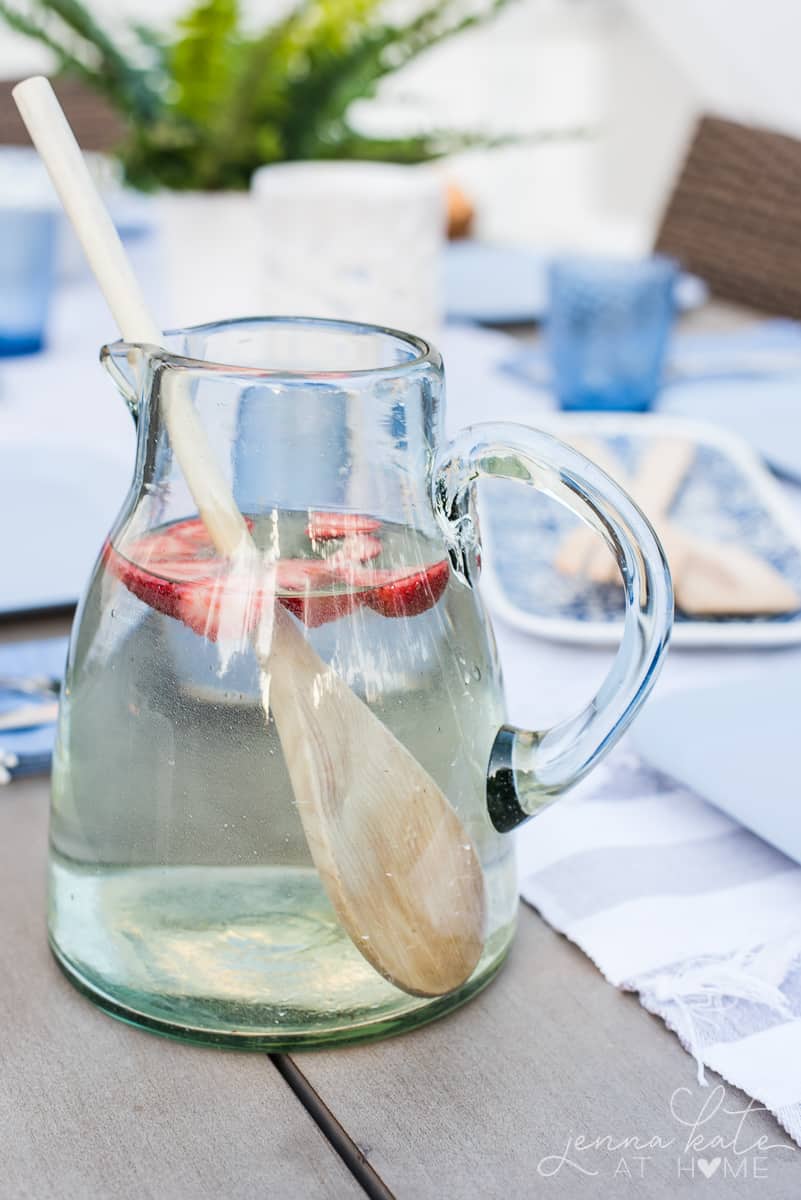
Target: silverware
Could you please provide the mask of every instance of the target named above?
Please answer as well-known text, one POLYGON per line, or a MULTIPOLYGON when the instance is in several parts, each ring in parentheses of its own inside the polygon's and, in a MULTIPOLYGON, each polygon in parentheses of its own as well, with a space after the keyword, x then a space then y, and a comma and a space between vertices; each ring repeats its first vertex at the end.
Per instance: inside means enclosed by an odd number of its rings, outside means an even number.
POLYGON ((58 712, 58 701, 53 701, 48 703, 28 704, 0 713, 0 732, 4 732, 35 728, 55 722, 58 712))
MULTIPOLYGON (((0 714, 0 731, 9 732, 36 728, 55 721, 58 711, 58 700, 53 700, 49 702, 25 704, 0 714)), ((49 754, 38 754, 36 763, 21 766, 17 753, 0 748, 0 786, 8 784, 19 774, 31 770, 46 769, 46 764, 49 760, 49 754)))
POLYGON ((26 695, 60 695, 61 681, 58 677, 49 675, 33 676, 10 676, 0 675, 0 691, 13 692, 26 695))
POLYGON ((19 762, 17 755, 10 752, 0 751, 0 786, 10 783, 12 781, 14 769, 18 767, 19 762))

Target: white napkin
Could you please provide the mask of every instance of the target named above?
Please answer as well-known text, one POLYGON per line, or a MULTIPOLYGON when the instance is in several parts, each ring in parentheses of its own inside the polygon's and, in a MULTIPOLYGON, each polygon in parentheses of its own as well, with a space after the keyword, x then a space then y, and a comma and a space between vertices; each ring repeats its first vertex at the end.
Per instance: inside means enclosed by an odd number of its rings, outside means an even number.
POLYGON ((707 1066, 766 1106, 797 1143, 801 1138, 801 867, 675 782, 643 766, 634 756, 618 751, 571 795, 522 828, 518 844, 522 896, 554 927, 582 949, 615 987, 638 992, 643 1006, 663 1019, 697 1061, 700 1083, 707 1066))

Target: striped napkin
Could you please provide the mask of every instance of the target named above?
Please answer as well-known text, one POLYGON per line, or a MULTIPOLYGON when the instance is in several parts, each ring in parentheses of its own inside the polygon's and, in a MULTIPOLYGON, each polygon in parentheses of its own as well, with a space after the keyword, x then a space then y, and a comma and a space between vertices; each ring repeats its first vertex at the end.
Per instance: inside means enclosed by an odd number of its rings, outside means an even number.
POLYGON ((647 767, 629 753, 618 751, 570 796, 525 826, 518 836, 521 894, 550 924, 582 949, 615 987, 637 992, 644 1007, 662 1018, 696 1060, 701 1084, 707 1066, 768 1108, 797 1144, 801 1139, 801 867, 682 786, 647 767))

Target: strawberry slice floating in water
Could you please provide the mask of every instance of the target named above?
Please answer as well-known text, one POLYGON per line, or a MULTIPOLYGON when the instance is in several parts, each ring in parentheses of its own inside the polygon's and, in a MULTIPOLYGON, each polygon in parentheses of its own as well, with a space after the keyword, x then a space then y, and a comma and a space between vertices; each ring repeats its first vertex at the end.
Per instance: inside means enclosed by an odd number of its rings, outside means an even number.
POLYGON ((379 539, 369 534, 350 534, 341 541, 333 552, 325 555, 323 561, 335 568, 345 570, 352 564, 368 562, 381 554, 383 547, 379 539))
POLYGON ((279 586, 284 593, 278 599, 308 626, 314 627, 347 615, 360 606, 365 606, 385 617, 392 618, 417 616, 431 608, 442 598, 449 580, 449 563, 445 559, 426 568, 410 572, 408 568, 378 568, 345 562, 326 580, 324 570, 309 572, 309 567, 331 568, 333 562, 329 560, 297 560, 279 563, 277 578, 279 586), (326 582, 346 583, 349 591, 333 592, 326 595, 286 595, 294 586, 294 577, 284 573, 290 567, 298 570, 298 592, 303 591, 301 576, 306 571, 306 582, 322 588, 326 582))
POLYGON ((386 568, 350 563, 342 566, 340 576, 358 596, 359 602, 385 617, 395 618, 416 616, 433 607, 442 597, 449 581, 450 569, 448 560, 444 559, 425 567, 415 569, 407 565, 395 568, 386 568))
POLYGON ((347 615, 361 603, 361 596, 351 591, 324 590, 343 585, 343 575, 357 563, 363 564, 381 554, 382 548, 380 540, 367 533, 351 533, 343 537, 336 550, 323 558, 281 560, 277 565, 276 582, 280 602, 308 627, 316 627, 347 615))
MULTIPOLYGON (((257 627, 267 591, 250 574, 233 572, 227 563, 218 557, 200 518, 193 518, 139 538, 127 546, 125 556, 107 542, 102 554, 105 567, 133 594, 154 610, 176 619, 210 641, 245 638, 257 627)), ((369 564, 382 552, 382 542, 367 531, 351 531, 336 536, 342 543, 325 558, 282 559, 275 566, 274 590, 268 592, 308 627, 316 627, 346 616, 362 605, 386 617, 417 616, 437 603, 444 593, 450 575, 447 559, 416 571, 375 567, 369 564)))
POLYGON ((294 560, 283 560, 277 564, 276 585, 281 593, 278 598, 282 604, 308 627, 316 627, 347 615, 360 603, 360 596, 349 591, 323 591, 342 584, 341 572, 327 560, 313 559, 298 559, 294 560))
POLYGON ((335 512, 316 512, 310 514, 309 519, 305 532, 310 539, 326 541, 346 537, 351 534, 372 534, 380 529, 380 523, 377 519, 358 514, 335 512))
POLYGON ((374 611, 386 617, 411 617, 419 615, 432 607, 440 600, 446 589, 449 577, 449 562, 445 559, 424 569, 409 573, 404 570, 385 570, 377 569, 373 572, 375 585, 363 594, 364 603, 374 611))
POLYGON ((127 545, 124 556, 108 541, 101 555, 106 569, 121 581, 130 592, 154 610, 179 620, 201 636, 213 642, 221 638, 240 638, 253 630, 260 620, 263 594, 250 575, 232 572, 218 556, 201 521, 195 518, 174 524, 165 530, 139 538, 127 545))

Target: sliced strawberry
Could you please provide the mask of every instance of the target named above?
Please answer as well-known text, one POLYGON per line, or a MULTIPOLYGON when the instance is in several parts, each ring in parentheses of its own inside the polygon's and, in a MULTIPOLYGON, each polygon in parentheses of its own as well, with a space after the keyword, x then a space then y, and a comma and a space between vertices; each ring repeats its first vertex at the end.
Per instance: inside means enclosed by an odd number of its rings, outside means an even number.
POLYGON ((381 554, 383 547, 379 539, 369 534, 360 533, 347 535, 340 543, 338 547, 333 553, 326 555, 324 562, 338 567, 351 562, 360 562, 364 563, 375 558, 381 554))
POLYGON ((380 527, 380 521, 364 515, 338 512, 317 512, 310 514, 309 520, 306 530, 306 535, 313 540, 330 540, 345 537, 350 534, 370 534, 376 532, 380 527))
MULTIPOLYGON (((192 518, 130 542, 123 556, 108 542, 102 554, 106 568, 126 586, 129 591, 153 609, 178 620, 208 640, 245 638, 258 625, 267 588, 260 587, 263 580, 231 571, 230 565, 218 557, 200 518, 192 518)), ((386 617, 413 616, 429 609, 440 599, 447 585, 449 572, 447 559, 421 570, 375 568, 368 563, 382 552, 382 543, 367 532, 347 532, 340 546, 326 558, 290 559, 276 563, 273 596, 310 628, 344 617, 363 604, 386 617)))
MULTIPOLYGON (((207 559, 203 576, 199 579, 196 569, 200 564, 171 562, 168 569, 185 576, 179 580, 165 578, 152 570, 152 557, 148 569, 118 553, 108 542, 102 551, 106 568, 124 584, 129 591, 153 609, 181 621, 199 635, 215 642, 220 637, 237 637, 247 633, 257 624, 260 616, 261 596, 248 587, 246 581, 221 573, 215 574, 211 563, 207 559)), ((136 554, 136 544, 128 552, 136 554)))
POLYGON ((328 588, 335 584, 341 584, 340 573, 325 560, 319 559, 283 559, 276 564, 276 587, 279 592, 285 591, 303 593, 309 593, 328 588))
MULTIPOLYGON (((251 581, 219 570, 221 564, 208 559, 203 562, 159 561, 160 570, 183 578, 167 578, 154 571, 155 564, 151 553, 147 568, 120 554, 108 542, 103 553, 106 568, 122 582, 132 594, 157 611, 181 621, 199 635, 215 642, 221 638, 237 639, 250 633, 259 623, 264 593, 253 588, 251 581)), ((287 591, 277 597, 284 606, 308 626, 315 627, 345 615, 360 601, 350 593, 309 594, 312 590, 343 582, 321 560, 288 560, 279 564, 276 573, 276 586, 287 591)), ((133 556, 137 554, 137 544, 128 549, 133 556)))
POLYGON ((343 592, 322 596, 290 596, 284 595, 279 597, 281 604, 296 616, 308 627, 316 627, 338 619, 347 615, 361 603, 361 597, 351 593, 343 592))
POLYGON ((393 568, 352 567, 343 569, 343 576, 351 586, 359 589, 357 593, 361 602, 385 617, 407 617, 416 616, 434 606, 441 598, 447 586, 449 577, 449 565, 446 559, 425 568, 411 572, 403 568, 393 568))
POLYGON ((394 578, 364 593, 364 603, 385 617, 409 617, 416 616, 434 606, 444 594, 449 578, 449 562, 445 559, 423 570, 398 577, 398 572, 394 572, 394 578))
POLYGON ((174 524, 165 530, 136 539, 127 546, 125 556, 107 542, 102 553, 106 568, 122 582, 132 594, 157 611, 181 621, 199 635, 213 641, 223 638, 240 638, 247 635, 258 623, 261 615, 262 593, 251 576, 231 572, 227 565, 217 557, 202 522, 197 518, 174 524))
POLYGON ((276 585, 280 593, 278 597, 282 604, 309 627, 316 627, 346 615, 360 603, 360 598, 349 592, 330 592, 318 594, 333 585, 342 585, 342 576, 330 560, 310 559, 295 559, 278 562, 276 573, 276 585))
POLYGON ((247 639, 260 622, 264 594, 245 579, 228 574, 207 583, 188 583, 179 585, 179 601, 180 611, 175 616, 195 632, 213 642, 218 640, 241 641, 247 639))

